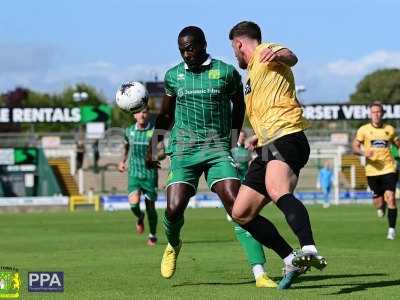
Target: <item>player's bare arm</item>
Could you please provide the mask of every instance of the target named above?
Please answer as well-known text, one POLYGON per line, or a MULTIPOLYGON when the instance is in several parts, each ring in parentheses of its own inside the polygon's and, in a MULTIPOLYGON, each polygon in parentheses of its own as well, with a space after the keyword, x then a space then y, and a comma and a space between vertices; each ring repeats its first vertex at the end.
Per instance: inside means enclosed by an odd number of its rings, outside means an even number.
POLYGON ((157 160, 160 161, 166 158, 165 148, 164 146, 164 142, 162 141, 157 144, 157 160))
POLYGON ((260 62, 266 63, 271 62, 275 62, 282 63, 290 67, 293 67, 298 61, 298 59, 296 55, 290 50, 286 48, 284 48, 274 52, 271 48, 266 48, 261 51, 260 56, 260 62))
POLYGON ((364 152, 361 147, 363 143, 356 139, 355 138, 352 144, 352 149, 354 154, 361 156, 365 156, 367 158, 371 158, 373 154, 373 151, 371 150, 367 150, 369 151, 364 152))
POLYGON ((118 168, 119 172, 125 172, 126 170, 126 161, 128 156, 129 150, 129 143, 126 143, 124 147, 124 156, 122 161, 120 163, 119 161, 118 168))
POLYGON ((241 130, 243 123, 245 111, 245 107, 243 91, 241 90, 235 94, 231 97, 231 101, 233 106, 232 109, 232 129, 237 131, 238 132, 241 130))
POLYGON ((256 148, 258 143, 258 139, 256 135, 253 135, 253 136, 249 138, 246 144, 246 148, 251 151, 254 151, 255 147, 256 148))
MULTIPOLYGON (((173 96, 165 95, 164 96, 160 112, 156 119, 155 124, 155 130, 167 130, 171 128, 174 122, 175 105, 176 97, 177 96, 173 96)), ((157 142, 162 141, 164 137, 165 136, 157 136, 157 142)))
POLYGON ((149 168, 153 167, 153 168, 158 166, 157 162, 157 157, 153 155, 153 145, 157 145, 164 140, 164 134, 157 134, 157 130, 167 130, 171 128, 174 122, 174 117, 176 97, 172 96, 164 95, 161 109, 159 114, 156 119, 155 124, 154 130, 156 133, 150 142, 148 149, 146 161, 146 166, 149 168))

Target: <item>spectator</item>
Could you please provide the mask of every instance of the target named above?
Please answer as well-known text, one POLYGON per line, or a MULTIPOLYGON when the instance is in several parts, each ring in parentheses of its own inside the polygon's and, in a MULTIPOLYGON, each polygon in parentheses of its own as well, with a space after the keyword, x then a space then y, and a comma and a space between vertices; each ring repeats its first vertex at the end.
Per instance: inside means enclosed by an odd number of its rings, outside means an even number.
POLYGON ((76 145, 76 168, 77 170, 82 169, 83 165, 85 150, 85 146, 82 140, 79 140, 76 145))
POLYGON ((100 158, 99 149, 99 141, 100 140, 96 139, 92 146, 93 154, 93 168, 95 173, 98 173, 98 162, 100 158))
POLYGON ((318 181, 319 185, 323 192, 324 198, 323 208, 328 208, 330 205, 330 193, 332 185, 333 177, 333 173, 330 167, 330 166, 329 162, 325 162, 324 167, 320 169, 318 177, 318 181))

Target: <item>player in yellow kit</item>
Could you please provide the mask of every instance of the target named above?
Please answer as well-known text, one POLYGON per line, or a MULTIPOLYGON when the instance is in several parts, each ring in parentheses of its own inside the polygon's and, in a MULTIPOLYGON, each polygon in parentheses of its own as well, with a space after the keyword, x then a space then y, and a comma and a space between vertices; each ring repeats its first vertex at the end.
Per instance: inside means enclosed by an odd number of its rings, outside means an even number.
POLYGON ((261 242, 265 242, 265 233, 269 230, 261 225, 257 214, 271 199, 283 213, 289 225, 297 237, 302 247, 301 251, 291 254, 284 258, 285 266, 285 275, 279 284, 279 288, 288 288, 303 268, 315 267, 322 270, 326 265, 325 259, 319 255, 315 245, 308 213, 306 208, 293 194, 301 168, 307 163, 310 152, 308 141, 303 131, 308 127, 306 120, 302 116, 302 109, 297 100, 296 95, 294 77, 291 69, 297 62, 297 57, 287 48, 278 44, 261 42, 261 31, 256 23, 245 21, 239 23, 232 28, 229 35, 240 68, 248 70, 245 89, 246 112, 256 135, 252 142, 258 156, 251 164, 235 201, 232 211, 232 216, 243 228, 252 233, 253 237, 261 242), (289 267, 289 261, 300 269, 289 267), (268 51, 270 55, 260 55, 264 51, 268 51))
POLYGON ((383 123, 382 119, 384 113, 382 104, 379 102, 373 102, 370 106, 370 123, 364 125, 359 128, 353 143, 353 152, 358 155, 365 156, 366 160, 365 170, 369 187, 373 192, 374 203, 383 200, 386 202, 388 210, 388 219, 389 227, 387 235, 387 239, 394 240, 396 234, 395 230, 397 215, 397 209, 395 195, 396 184, 397 180, 396 167, 396 163, 391 155, 390 150, 391 143, 400 146, 400 141, 396 134, 394 127, 388 124, 383 123))

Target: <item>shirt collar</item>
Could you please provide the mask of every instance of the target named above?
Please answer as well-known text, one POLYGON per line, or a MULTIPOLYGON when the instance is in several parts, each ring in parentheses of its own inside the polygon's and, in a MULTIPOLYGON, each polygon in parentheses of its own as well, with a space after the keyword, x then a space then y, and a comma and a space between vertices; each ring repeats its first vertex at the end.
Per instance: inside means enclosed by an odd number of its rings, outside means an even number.
MULTIPOLYGON (((209 54, 207 58, 202 64, 202 66, 207 66, 211 64, 211 61, 212 59, 210 55, 209 54)), ((188 65, 185 63, 184 62, 184 67, 187 71, 189 69, 188 65)))
POLYGON ((265 48, 265 44, 263 43, 260 44, 256 47, 254 52, 252 56, 249 60, 247 68, 248 72, 251 69, 254 63, 256 58, 254 57, 258 56, 260 51, 264 48, 265 48))
POLYGON ((151 125, 150 126, 150 122, 149 121, 144 129, 138 128, 137 123, 135 123, 135 130, 144 130, 142 131, 146 130, 149 130, 151 125))

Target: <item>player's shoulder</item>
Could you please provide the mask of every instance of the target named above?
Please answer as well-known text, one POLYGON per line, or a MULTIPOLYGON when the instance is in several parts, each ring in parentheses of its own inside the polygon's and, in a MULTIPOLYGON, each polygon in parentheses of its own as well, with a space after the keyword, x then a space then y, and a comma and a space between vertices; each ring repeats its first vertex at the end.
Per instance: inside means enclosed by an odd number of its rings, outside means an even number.
POLYGON ((228 72, 232 72, 236 70, 236 68, 231 64, 227 63, 224 61, 220 59, 212 58, 211 63, 213 68, 217 68, 221 70, 227 70, 228 72))
POLYGON ((212 62, 212 64, 210 72, 214 72, 211 70, 217 70, 219 78, 228 78, 228 80, 240 80, 240 78, 241 78, 239 73, 233 65, 225 62, 219 59, 214 59, 213 57, 212 62))
POLYGON ((165 74, 166 79, 168 79, 176 77, 176 74, 182 71, 184 71, 184 63, 182 62, 168 69, 165 74))
POLYGON ((150 122, 149 122, 147 127, 146 130, 149 131, 154 131, 154 124, 150 122))
POLYGON ((374 127, 369 123, 367 123, 359 127, 358 131, 364 131, 374 129, 374 127))
POLYGON ((385 124, 384 122, 383 127, 385 130, 395 131, 395 127, 390 124, 386 123, 385 124))
POLYGON ((134 132, 136 127, 135 128, 135 124, 134 124, 132 125, 131 125, 125 128, 124 131, 124 135, 126 139, 133 135, 134 132))
POLYGON ((135 123, 125 128, 125 132, 128 133, 134 131, 135 131, 136 127, 136 124, 135 123))

